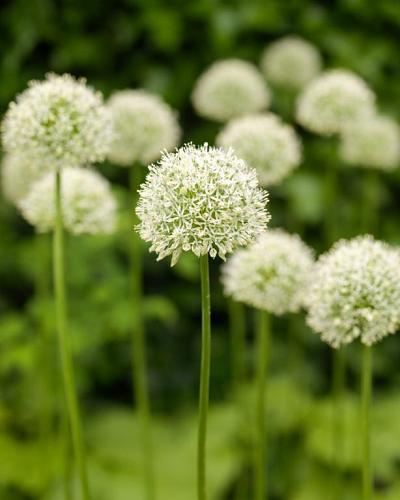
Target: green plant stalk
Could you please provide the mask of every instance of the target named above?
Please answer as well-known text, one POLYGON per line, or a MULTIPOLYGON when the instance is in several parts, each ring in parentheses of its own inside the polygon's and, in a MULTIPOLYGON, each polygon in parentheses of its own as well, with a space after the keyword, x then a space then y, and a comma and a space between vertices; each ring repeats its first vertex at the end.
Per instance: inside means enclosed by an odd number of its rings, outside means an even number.
POLYGON ((337 165, 333 164, 328 164, 326 167, 325 182, 325 206, 326 208, 324 224, 325 239, 325 243, 328 249, 336 240, 337 238, 337 211, 336 207, 337 203, 338 181, 338 176, 337 165))
POLYGON ((64 388, 74 451, 80 480, 81 494, 83 500, 89 500, 90 496, 86 468, 85 451, 82 436, 82 431, 77 398, 72 358, 70 344, 67 332, 66 297, 64 262, 63 220, 61 202, 61 175, 59 169, 56 174, 55 205, 55 225, 53 243, 53 266, 55 293, 56 311, 56 320, 64 388))
POLYGON ((332 436, 333 440, 332 447, 332 464, 336 469, 333 478, 334 484, 332 490, 334 500, 343 496, 342 473, 341 462, 343 455, 343 436, 344 432, 343 425, 343 409, 345 386, 346 372, 344 347, 337 349, 332 349, 332 362, 333 366, 332 381, 332 413, 333 431, 332 436))
POLYGON ((207 423, 207 417, 209 401, 210 366, 211 360, 211 328, 210 317, 211 313, 210 298, 209 267, 208 255, 207 254, 200 257, 201 293, 202 315, 202 340, 199 397, 199 415, 198 438, 197 473, 197 482, 198 500, 207 500, 206 464, 207 423))
MULTIPOLYGON (((135 392, 137 408, 141 429, 141 436, 143 451, 143 471, 145 495, 146 500, 154 500, 155 496, 153 449, 151 426, 151 418, 147 372, 147 360, 144 318, 143 314, 142 263, 140 240, 135 230, 130 229, 129 239, 130 281, 131 302, 133 323, 132 334, 132 350, 133 382, 135 392)), ((141 179, 142 166, 137 164, 130 167, 130 191, 132 206, 136 207, 141 179)), ((139 222, 134 212, 134 220, 135 226, 139 222)))
POLYGON ((374 169, 370 169, 367 171, 363 172, 362 189, 362 193, 361 228, 361 232, 375 235, 378 228, 379 212, 379 185, 380 181, 379 172, 374 169))
POLYGON ((266 460, 266 442, 267 438, 266 419, 266 402, 267 380, 268 359, 270 343, 270 325, 269 316, 267 312, 263 310, 258 310, 257 333, 257 341, 256 350, 257 354, 256 379, 256 430, 255 451, 254 478, 254 496, 255 500, 267 500, 266 460))
POLYGON ((229 325, 231 345, 231 373, 232 393, 237 394, 239 388, 245 379, 246 365, 246 341, 245 337, 246 333, 245 310, 245 306, 241 303, 229 299, 228 303, 229 325))
POLYGON ((372 500, 372 474, 370 448, 370 413, 372 389, 372 347, 364 345, 363 348, 362 375, 362 385, 361 389, 362 399, 361 407, 362 419, 362 500, 372 500))

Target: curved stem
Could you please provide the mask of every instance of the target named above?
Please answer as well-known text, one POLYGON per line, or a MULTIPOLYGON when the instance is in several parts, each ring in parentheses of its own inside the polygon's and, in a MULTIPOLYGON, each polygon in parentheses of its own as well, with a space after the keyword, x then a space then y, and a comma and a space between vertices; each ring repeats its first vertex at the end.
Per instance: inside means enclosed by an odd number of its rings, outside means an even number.
POLYGON ((55 205, 55 226, 53 244, 53 264, 56 310, 57 330, 59 343, 63 381, 73 444, 79 474, 82 497, 83 500, 89 500, 89 491, 85 459, 85 452, 82 437, 82 432, 75 383, 74 373, 69 339, 67 333, 66 299, 65 284, 64 258, 63 223, 61 204, 61 175, 59 170, 56 174, 55 205))
POLYGON ((332 464, 337 467, 334 475, 333 473, 334 486, 332 490, 334 499, 343 497, 342 486, 342 475, 341 462, 343 454, 343 441, 344 437, 343 420, 343 407, 345 387, 346 372, 344 347, 332 350, 333 371, 332 378, 332 416, 333 428, 332 437, 333 441, 332 446, 332 464))
POLYGON ((207 500, 206 472, 206 452, 207 430, 207 418, 209 399, 210 362, 211 352, 211 331, 210 316, 211 312, 210 299, 209 268, 208 255, 200 256, 201 292, 202 314, 202 343, 201 360, 200 379, 199 402, 198 448, 197 467, 198 479, 197 477, 198 500, 207 500))
MULTIPOLYGON (((146 500, 154 500, 155 496, 154 468, 153 457, 153 450, 151 430, 151 417, 147 373, 147 360, 144 319, 143 315, 142 264, 140 241, 137 234, 134 230, 129 236, 130 246, 129 259, 130 257, 130 285, 133 326, 132 331, 132 349, 133 381, 141 429, 141 435, 143 450, 143 469, 145 496, 146 500)), ((130 170, 130 194, 132 198, 133 206, 136 207, 138 196, 138 191, 141 180, 141 165, 133 165, 130 170)), ((136 215, 134 215, 135 226, 138 221, 136 215)))
POLYGON ((370 412, 372 388, 372 347, 364 345, 363 350, 362 375, 362 457, 362 484, 363 500, 372 500, 372 477, 370 451, 370 412))
POLYGON ((258 312, 257 337, 257 344, 256 348, 258 357, 257 361, 256 386, 256 430, 255 457, 254 496, 255 500, 265 500, 267 496, 266 465, 266 401, 267 379, 268 357, 270 338, 270 327, 269 316, 266 311, 260 310, 258 312))

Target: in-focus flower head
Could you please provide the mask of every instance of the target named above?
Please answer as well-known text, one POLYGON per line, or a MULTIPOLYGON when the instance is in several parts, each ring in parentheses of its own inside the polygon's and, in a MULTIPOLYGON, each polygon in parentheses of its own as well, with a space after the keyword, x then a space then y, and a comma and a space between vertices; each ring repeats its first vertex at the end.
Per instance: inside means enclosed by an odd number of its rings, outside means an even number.
POLYGON ((400 162, 400 127, 395 121, 387 117, 379 116, 374 116, 364 120, 359 120, 348 124, 343 130, 340 145, 340 155, 344 162, 357 166, 375 168, 386 170, 392 170, 399 166, 400 162))
POLYGON ((172 254, 171 266, 175 264, 182 252, 191 251, 197 256, 208 254, 214 258, 218 254, 222 259, 238 247, 246 245, 257 237, 260 232, 264 230, 270 217, 266 209, 267 195, 259 186, 255 169, 250 168, 230 150, 226 151, 206 145, 199 147, 190 144, 184 146, 172 153, 165 153, 158 163, 149 167, 149 173, 139 192, 139 201, 136 211, 140 221, 138 231, 143 240, 151 242, 150 251, 156 252, 159 260, 172 254))
POLYGON ((237 156, 243 159, 251 167, 256 169, 260 183, 265 186, 276 184, 285 178, 301 162, 301 144, 293 128, 283 123, 278 116, 271 113, 251 115, 235 119, 227 124, 217 137, 217 145, 226 148, 232 147, 237 156))
POLYGON ((303 126, 313 132, 323 135, 329 135, 338 133, 351 121, 372 116, 375 111, 375 95, 365 82, 357 75, 350 71, 337 69, 327 71, 309 83, 303 90, 298 99, 296 113, 298 122, 303 126))
POLYGON ((24 154, 5 154, 2 159, 1 178, 2 191, 6 199, 16 206, 19 201, 25 197, 33 183, 46 173, 46 169, 45 166, 40 166, 32 162, 28 156, 24 154))
POLYGON ((40 165, 49 165, 54 169, 77 164, 83 165, 103 160, 107 154, 112 137, 112 122, 110 114, 103 104, 102 95, 87 86, 84 79, 78 80, 67 74, 62 75, 48 74, 44 81, 33 81, 29 83, 29 87, 10 104, 2 125, 2 136, 4 149, 8 152, 19 154, 23 153, 30 157, 31 161, 40 165))
POLYGON ((386 243, 374 240, 372 236, 366 235, 349 240, 341 240, 334 245, 330 251, 320 256, 313 273, 313 279, 307 295, 308 311, 307 321, 310 327, 320 334, 323 340, 335 348, 359 338, 366 345, 374 344, 385 336, 396 332, 400 324, 400 252, 386 243))
MULTIPOLYGON (((64 227, 73 234, 92 234, 111 233, 115 230, 117 206, 108 181, 98 173, 87 168, 67 167, 61 171, 61 199, 64 227)), ((54 229, 55 217, 55 173, 51 171, 33 184, 28 194, 19 204, 22 213, 26 220, 36 228, 38 232, 46 232, 54 229)))
POLYGON ((270 104, 270 92, 261 74, 253 64, 239 59, 228 59, 215 62, 199 77, 192 94, 193 106, 199 115, 212 120, 223 122, 239 116, 263 110, 270 104))
POLYGON ((314 45, 296 36, 287 36, 276 41, 267 46, 261 58, 261 69, 267 80, 272 84, 282 87, 293 89, 300 89, 314 78, 320 73, 322 66, 322 61, 320 53, 314 45))
POLYGON ((223 267, 222 274, 222 280, 226 294, 236 300, 257 308, 279 315, 289 312, 296 312, 303 306, 304 289, 309 280, 311 271, 314 264, 312 250, 296 235, 291 235, 280 229, 268 229, 251 245, 234 253, 223 267))
POLYGON ((178 144, 181 133, 176 112, 167 104, 157 96, 143 90, 122 90, 114 93, 108 101, 108 106, 112 114, 115 134, 109 154, 110 160, 122 166, 131 166, 135 161, 145 165, 156 160, 160 157, 163 150, 171 150, 178 144))

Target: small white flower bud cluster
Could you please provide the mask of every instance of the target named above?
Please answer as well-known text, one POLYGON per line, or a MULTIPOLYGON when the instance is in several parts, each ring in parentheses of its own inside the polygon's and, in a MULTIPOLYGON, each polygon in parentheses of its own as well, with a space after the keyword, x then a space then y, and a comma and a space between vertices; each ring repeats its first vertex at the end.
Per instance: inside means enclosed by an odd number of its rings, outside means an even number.
POLYGON ((261 186, 267 186, 278 184, 301 162, 301 143, 292 127, 283 123, 278 116, 270 113, 256 115, 251 115, 233 120, 227 124, 217 137, 217 145, 226 148, 232 147, 235 153, 251 167, 256 169, 261 186))
POLYGON ((344 162, 353 165, 364 167, 376 168, 384 170, 392 170, 399 166, 400 162, 400 127, 395 121, 387 117, 379 116, 374 116, 364 120, 358 120, 348 124, 344 128, 341 136, 340 149, 340 155, 344 162))
POLYGON ((261 74, 256 67, 249 62, 237 59, 228 59, 214 63, 200 76, 193 91, 192 98, 193 105, 198 114, 203 117, 220 122, 224 122, 236 117, 264 110, 270 103, 270 92, 261 74))
POLYGON ((11 103, 2 124, 2 136, 4 149, 10 153, 27 155, 32 163, 57 169, 72 165, 83 165, 103 160, 107 154, 112 137, 112 122, 110 114, 103 105, 102 96, 87 86, 84 79, 77 80, 67 74, 60 76, 49 73, 44 81, 34 81, 30 82, 28 89, 18 96, 15 102, 11 103))
POLYGON ((313 79, 320 73, 322 66, 322 61, 320 53, 315 46, 304 40, 295 36, 288 36, 271 43, 265 50, 261 59, 261 68, 267 80, 272 84, 282 87, 296 90, 301 88, 313 79))
POLYGON ((307 321, 310 327, 320 334, 323 340, 336 348, 349 343, 358 337, 365 345, 372 345, 387 335, 395 333, 400 326, 400 252, 386 243, 374 240, 371 236, 366 235, 349 240, 341 240, 334 245, 330 251, 320 257, 314 270, 312 282, 307 295, 308 312, 307 321))
POLYGON ((145 165, 156 160, 160 157, 163 150, 171 150, 178 144, 181 134, 175 111, 157 96, 142 90, 123 90, 113 94, 107 103, 113 117, 115 136, 108 156, 111 161, 122 166, 131 166, 135 161, 145 165))
MULTIPOLYGON (((61 203, 64 227, 73 234, 92 234, 111 233, 115 230, 117 206, 108 181, 95 171, 86 168, 66 167, 61 172, 62 179, 61 186, 61 203)), ((36 228, 38 232, 46 232, 52 230, 55 224, 55 173, 51 171, 33 184, 28 194, 20 203, 21 212, 25 219, 36 228)))
POLYGON ((175 264, 182 252, 191 251, 197 256, 208 254, 214 258, 217 254, 224 259, 226 254, 232 252, 239 246, 243 246, 254 240, 261 231, 265 230, 270 217, 266 209, 267 195, 259 186, 256 171, 247 167, 244 161, 236 157, 231 149, 227 151, 205 145, 198 147, 189 144, 171 153, 165 153, 158 163, 149 167, 149 173, 139 192, 139 201, 136 211, 140 221, 138 231, 143 240, 151 242, 150 251, 156 252, 159 260, 172 254, 171 266, 175 264))
POLYGON ((272 229, 265 232, 249 247, 239 250, 224 264, 222 272, 222 280, 226 294, 236 300, 256 308, 266 310, 274 314, 279 315, 289 312, 296 312, 303 306, 304 290, 310 277, 314 263, 312 250, 296 235, 291 235, 280 229, 272 229))
POLYGON ((296 113, 298 122, 303 126, 313 132, 323 135, 330 135, 341 132, 345 126, 354 120, 367 118, 375 114, 375 95, 363 80, 358 76, 350 71, 344 70, 329 70, 310 82, 303 90, 298 99, 296 113))
MULTIPOLYGON (((29 157, 23 153, 19 154, 14 153, 12 154, 5 154, 2 161, 1 176, 2 193, 8 201, 17 206, 18 202, 26 196, 33 182, 37 180, 46 173, 46 166, 39 166, 31 161, 29 157)), ((51 169, 47 168, 47 172, 51 169)))

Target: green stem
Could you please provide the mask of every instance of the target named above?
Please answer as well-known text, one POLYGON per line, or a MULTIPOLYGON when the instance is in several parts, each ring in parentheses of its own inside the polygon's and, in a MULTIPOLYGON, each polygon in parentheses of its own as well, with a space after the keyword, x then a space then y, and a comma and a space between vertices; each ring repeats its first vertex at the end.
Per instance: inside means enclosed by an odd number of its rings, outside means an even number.
MULTIPOLYGON (((129 239, 130 243, 130 287, 133 324, 132 333, 132 348, 133 382, 135 392, 138 415, 140 420, 143 455, 143 471, 145 494, 146 500, 154 500, 155 496, 153 449, 151 427, 151 417, 147 373, 147 359, 145 335, 145 327, 143 313, 143 294, 142 285, 143 281, 140 239, 135 231, 130 231, 129 239)), ((130 169, 130 189, 131 201, 136 208, 138 198, 138 191, 141 180, 142 166, 135 164, 130 169)), ((134 224, 138 223, 137 217, 134 213, 134 224)))
POLYGON ((207 500, 206 474, 206 451, 207 429, 207 417, 209 401, 210 358, 211 356, 211 331, 210 316, 211 312, 210 299, 209 266, 208 255, 202 255, 200 259, 201 289, 202 317, 202 341, 201 360, 200 379, 199 402, 198 448, 197 467, 198 479, 197 477, 198 500, 207 500))
POLYGON ((342 474, 341 463, 343 455, 343 445, 344 439, 343 418, 344 407, 343 409, 346 374, 346 368, 345 364, 344 347, 332 350, 332 365, 333 369, 332 378, 332 413, 333 431, 332 436, 333 440, 332 447, 332 464, 336 467, 335 474, 333 474, 334 486, 332 490, 334 499, 343 497, 342 486, 342 474))
POLYGON ((362 457, 362 500, 372 500, 372 477, 370 451, 370 412, 372 388, 372 347, 364 345, 363 350, 362 375, 362 457))
POLYGON ((324 226, 325 234, 325 243, 328 248, 337 240, 337 209, 336 211, 337 202, 338 169, 337 164, 329 163, 326 165, 325 186, 325 206, 326 210, 325 215, 325 228, 324 226))
POLYGON ((370 170, 363 172, 362 189, 362 203, 361 218, 362 216, 361 225, 361 231, 359 232, 374 234, 378 228, 379 212, 379 183, 380 181, 379 172, 371 168, 370 170))
POLYGON ((56 177, 55 202, 55 226, 53 244, 53 266, 55 293, 57 329, 59 344, 64 388, 69 417, 73 446, 77 464, 80 481, 82 498, 84 500, 90 500, 85 460, 85 452, 82 437, 81 423, 79 413, 70 345, 67 333, 66 299, 64 261, 63 222, 61 203, 61 173, 57 170, 56 177))
POLYGON ((238 389, 245 379, 246 365, 246 341, 245 337, 246 333, 245 306, 240 303, 230 299, 228 302, 229 324, 231 344, 231 367, 232 389, 233 394, 237 394, 238 389))
POLYGON ((258 313, 257 336, 257 350, 256 385, 256 429, 254 483, 254 496, 255 500, 265 500, 267 496, 266 465, 266 401, 267 379, 268 355, 270 340, 270 324, 268 312, 259 309, 258 313))

